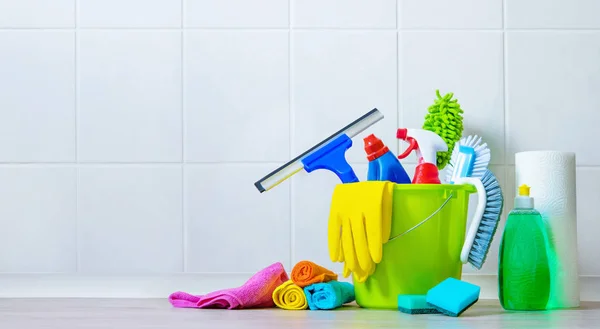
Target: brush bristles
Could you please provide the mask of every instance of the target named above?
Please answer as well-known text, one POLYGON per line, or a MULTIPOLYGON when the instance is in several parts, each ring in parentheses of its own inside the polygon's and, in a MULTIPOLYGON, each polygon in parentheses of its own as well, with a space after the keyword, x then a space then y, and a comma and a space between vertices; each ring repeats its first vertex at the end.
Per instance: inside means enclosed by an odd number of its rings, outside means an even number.
POLYGON ((487 198, 486 207, 483 215, 470 252, 468 262, 478 269, 481 269, 485 261, 496 231, 503 208, 503 197, 501 189, 497 179, 492 172, 487 170, 481 179, 486 192, 487 198))
POLYGON ((455 172, 455 168, 459 167, 461 162, 465 162, 465 157, 459 150, 461 146, 472 148, 475 154, 475 160, 472 166, 470 177, 482 178, 488 168, 488 165, 491 160, 491 153, 487 143, 482 143, 482 138, 476 135, 470 135, 460 139, 455 145, 449 162, 446 169, 446 182, 452 182, 458 177, 459 173, 455 172))
POLYGON ((480 137, 476 135, 471 135, 461 138, 460 143, 462 145, 472 147, 477 146, 481 141, 481 137, 480 137))

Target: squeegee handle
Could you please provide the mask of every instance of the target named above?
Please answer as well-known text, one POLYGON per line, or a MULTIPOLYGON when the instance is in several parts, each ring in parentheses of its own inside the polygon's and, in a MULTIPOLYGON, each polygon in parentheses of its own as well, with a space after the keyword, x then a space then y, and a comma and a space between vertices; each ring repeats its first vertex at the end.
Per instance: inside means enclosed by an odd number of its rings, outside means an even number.
POLYGON ((346 160, 345 155, 346 151, 352 146, 352 140, 345 134, 343 134, 322 147, 317 151, 302 160, 305 170, 309 173, 318 169, 325 169, 331 171, 336 174, 342 183, 347 183, 358 182, 359 180, 352 168, 346 160))

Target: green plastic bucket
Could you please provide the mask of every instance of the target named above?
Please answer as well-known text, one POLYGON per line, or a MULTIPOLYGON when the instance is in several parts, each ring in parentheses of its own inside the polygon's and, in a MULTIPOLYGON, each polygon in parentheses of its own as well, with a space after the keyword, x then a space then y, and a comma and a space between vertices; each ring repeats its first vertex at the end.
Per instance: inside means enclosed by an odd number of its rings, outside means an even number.
POLYGON ((396 184, 394 187, 391 230, 390 241, 383 245, 382 261, 376 266, 375 272, 362 283, 354 281, 356 301, 359 306, 367 308, 397 309, 397 298, 399 294, 426 294, 428 290, 449 277, 460 279, 462 274, 462 264, 460 254, 464 243, 468 213, 469 195, 477 191, 473 185, 433 184, 396 184))

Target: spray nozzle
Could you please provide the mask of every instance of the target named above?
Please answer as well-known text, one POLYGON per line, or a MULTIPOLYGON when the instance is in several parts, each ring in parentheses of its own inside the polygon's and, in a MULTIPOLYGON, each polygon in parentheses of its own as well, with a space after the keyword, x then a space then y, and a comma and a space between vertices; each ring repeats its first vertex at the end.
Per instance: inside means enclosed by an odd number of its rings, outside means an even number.
POLYGON ((407 157, 413 150, 416 150, 418 154, 419 159, 420 157, 419 146, 417 140, 414 138, 408 135, 408 129, 404 128, 399 128, 397 131, 397 138, 405 141, 409 142, 409 146, 408 147, 403 153, 398 156, 399 159, 403 159, 407 157))
POLYGON ((403 153, 398 156, 399 159, 403 159, 407 157, 413 150, 417 150, 417 152, 419 151, 419 147, 417 142, 414 138, 410 137, 406 137, 408 138, 402 139, 407 141, 410 143, 408 147, 403 153))
POLYGON ((418 161, 419 163, 424 162, 435 164, 437 152, 443 151, 447 151, 447 145, 440 136, 433 132, 421 129, 415 129, 399 128, 397 131, 397 138, 406 141, 410 143, 409 147, 399 156, 400 160, 404 158, 414 150, 416 150, 418 161))
POLYGON ((398 158, 402 159, 409 155, 415 149, 418 161, 413 179, 413 183, 427 183, 440 184, 439 173, 436 164, 436 156, 438 151, 447 151, 447 145, 440 136, 433 132, 421 129, 415 129, 399 128, 397 131, 397 138, 409 142, 409 146, 398 158))

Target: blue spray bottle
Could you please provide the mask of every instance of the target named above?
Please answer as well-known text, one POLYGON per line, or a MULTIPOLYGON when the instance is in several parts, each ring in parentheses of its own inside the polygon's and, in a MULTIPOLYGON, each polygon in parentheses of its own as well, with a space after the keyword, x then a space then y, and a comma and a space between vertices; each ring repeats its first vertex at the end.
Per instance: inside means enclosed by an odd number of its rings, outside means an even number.
POLYGON ((410 184, 411 182, 410 178, 397 158, 379 138, 378 138, 372 134, 364 138, 364 148, 369 161, 367 179, 369 181, 390 181, 399 184, 410 184))

